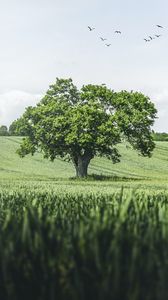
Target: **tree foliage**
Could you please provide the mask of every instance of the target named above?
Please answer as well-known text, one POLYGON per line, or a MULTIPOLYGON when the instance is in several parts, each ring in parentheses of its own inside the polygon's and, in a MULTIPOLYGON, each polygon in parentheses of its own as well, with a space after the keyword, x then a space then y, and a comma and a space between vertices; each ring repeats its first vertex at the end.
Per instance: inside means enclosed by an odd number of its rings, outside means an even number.
POLYGON ((40 149, 43 153, 45 158, 49 158, 53 160, 57 157, 68 158, 72 160, 76 169, 77 176, 83 177, 87 175, 87 169, 91 159, 95 156, 105 156, 115 163, 120 161, 120 155, 116 147, 124 138, 137 150, 144 156, 150 156, 154 148, 154 144, 151 133, 151 127, 156 116, 156 110, 149 98, 140 93, 124 91, 117 93, 103 85, 85 85, 79 91, 70 79, 60 79, 56 78, 56 83, 50 86, 46 94, 36 107, 28 107, 22 118, 24 121, 24 129, 27 136, 23 141, 18 152, 22 157, 29 153, 33 154, 40 149))
POLYGON ((153 139, 156 141, 168 141, 168 133, 163 132, 161 133, 157 132, 153 132, 153 139))
POLYGON ((22 118, 18 118, 18 119, 13 121, 9 127, 9 134, 12 136, 26 136, 28 132, 27 131, 27 120, 25 118, 21 117, 22 118))
POLYGON ((8 136, 9 135, 7 126, 5 125, 1 125, 0 128, 0 136, 8 136))

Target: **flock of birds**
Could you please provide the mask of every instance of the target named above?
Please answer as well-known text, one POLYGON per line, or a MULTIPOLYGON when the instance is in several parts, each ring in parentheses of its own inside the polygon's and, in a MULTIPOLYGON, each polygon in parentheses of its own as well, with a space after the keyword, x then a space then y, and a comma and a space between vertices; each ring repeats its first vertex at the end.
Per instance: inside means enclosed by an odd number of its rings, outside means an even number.
MULTIPOLYGON (((156 38, 159 38, 163 35, 159 34, 154 34, 156 35, 152 36, 151 35, 143 39, 145 42, 150 42, 156 38)), ((95 28, 95 27, 88 26, 88 28, 90 32, 96 29, 95 28)), ((107 38, 101 37, 100 36, 100 40, 103 42, 107 41, 107 38)), ((115 30, 115 32, 113 33, 117 34, 121 34, 123 33, 119 30, 115 30)), ((164 29, 164 27, 158 24, 155 26, 160 29, 164 29)), ((105 46, 110 47, 111 45, 112 44, 105 43, 105 46)))
MULTIPOLYGON (((156 38, 162 37, 161 36, 161 34, 156 34, 153 36, 148 36, 148 38, 144 38, 145 43, 146 42, 150 42, 156 38)), ((163 29, 163 26, 157 24, 156 26, 160 29, 163 29)))

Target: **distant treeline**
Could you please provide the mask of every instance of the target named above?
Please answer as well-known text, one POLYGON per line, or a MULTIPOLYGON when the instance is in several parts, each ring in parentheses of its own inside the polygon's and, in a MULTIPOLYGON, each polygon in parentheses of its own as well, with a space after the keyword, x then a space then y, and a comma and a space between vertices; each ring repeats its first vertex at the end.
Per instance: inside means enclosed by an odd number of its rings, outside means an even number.
POLYGON ((9 128, 5 125, 1 125, 0 128, 0 136, 24 136, 26 135, 25 128, 24 119, 20 118, 16 120, 12 122, 12 123, 9 127, 9 128))
POLYGON ((153 132, 153 137, 155 141, 168 141, 168 133, 162 132, 164 133, 153 132))
MULTIPOLYGON (((0 136, 24 136, 26 135, 25 128, 24 119, 20 118, 12 122, 13 123, 9 126, 9 130, 8 127, 5 125, 1 125, 0 128, 0 136)), ((153 133, 152 134, 155 141, 168 141, 168 133, 162 132, 163 133, 153 131, 153 133)))
POLYGON ((0 136, 8 136, 9 134, 9 133, 8 129, 6 125, 1 125, 0 128, 0 136))

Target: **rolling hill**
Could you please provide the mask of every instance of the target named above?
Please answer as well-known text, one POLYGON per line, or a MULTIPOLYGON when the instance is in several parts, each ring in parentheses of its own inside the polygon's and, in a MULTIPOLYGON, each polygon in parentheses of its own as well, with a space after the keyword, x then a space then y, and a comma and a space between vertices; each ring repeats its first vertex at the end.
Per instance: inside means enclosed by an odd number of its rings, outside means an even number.
MULTIPOLYGON (((108 185, 113 182, 113 186, 121 186, 122 181, 124 185, 131 186, 148 186, 163 188, 167 188, 168 176, 168 142, 156 142, 156 148, 154 151, 152 158, 146 158, 139 156, 137 152, 128 147, 124 144, 118 145, 122 156, 121 158, 121 162, 117 164, 113 164, 108 160, 104 158, 96 158, 92 160, 89 169, 89 174, 94 174, 98 180, 95 180, 94 185, 100 186, 104 187, 105 183, 108 185)), ((27 182, 59 182, 59 184, 63 184, 63 182, 69 182, 70 186, 79 185, 79 182, 70 180, 75 174, 75 171, 72 163, 63 161, 62 159, 56 159, 53 163, 43 158, 41 154, 37 154, 33 156, 30 155, 22 159, 15 153, 21 141, 21 137, 0 137, 0 180, 1 184, 9 181, 15 184, 22 181, 27 182)), ((86 183, 93 186, 93 182, 86 183)))

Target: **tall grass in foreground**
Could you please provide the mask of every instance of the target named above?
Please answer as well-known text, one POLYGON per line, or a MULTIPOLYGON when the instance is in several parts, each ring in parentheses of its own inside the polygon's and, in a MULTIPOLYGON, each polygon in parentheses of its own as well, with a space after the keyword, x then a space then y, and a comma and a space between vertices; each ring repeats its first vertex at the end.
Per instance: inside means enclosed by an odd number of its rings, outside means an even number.
POLYGON ((33 299, 40 300, 66 299, 81 300, 89 299, 104 300, 108 299, 123 300, 164 300, 168 298, 168 287, 167 283, 168 269, 168 194, 162 193, 156 195, 134 192, 130 194, 121 192, 113 195, 98 195, 94 194, 82 195, 59 195, 35 191, 31 192, 4 192, 0 191, 0 299, 7 300, 33 299))

